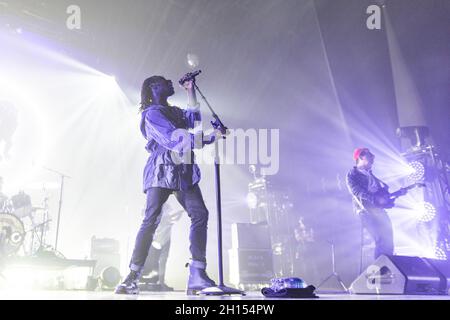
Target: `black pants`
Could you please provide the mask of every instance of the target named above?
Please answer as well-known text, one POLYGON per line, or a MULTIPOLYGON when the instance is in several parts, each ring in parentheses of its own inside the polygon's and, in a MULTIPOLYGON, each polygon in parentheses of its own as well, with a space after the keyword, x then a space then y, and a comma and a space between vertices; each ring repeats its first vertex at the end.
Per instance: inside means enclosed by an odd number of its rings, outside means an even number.
POLYGON ((155 232, 158 226, 159 218, 163 204, 167 201, 168 197, 173 193, 178 201, 188 214, 191 220, 190 233, 190 249, 192 260, 202 262, 206 262, 207 225, 209 214, 204 202, 199 186, 197 184, 186 190, 172 190, 158 187, 150 188, 147 192, 147 201, 145 215, 138 233, 130 264, 130 269, 136 271, 141 271, 145 263, 153 238, 155 232))
POLYGON ((166 266, 170 249, 170 240, 164 244, 163 244, 161 248, 156 248, 152 245, 149 250, 148 256, 143 269, 143 275, 147 275, 153 272, 158 272, 158 278, 160 283, 165 283, 165 278, 166 266))
POLYGON ((375 242, 375 247, 374 258, 377 259, 381 254, 389 255, 393 255, 394 251, 393 234, 392 224, 390 219, 385 211, 381 209, 371 209, 360 214, 361 219, 362 227, 366 229, 373 238, 375 242))

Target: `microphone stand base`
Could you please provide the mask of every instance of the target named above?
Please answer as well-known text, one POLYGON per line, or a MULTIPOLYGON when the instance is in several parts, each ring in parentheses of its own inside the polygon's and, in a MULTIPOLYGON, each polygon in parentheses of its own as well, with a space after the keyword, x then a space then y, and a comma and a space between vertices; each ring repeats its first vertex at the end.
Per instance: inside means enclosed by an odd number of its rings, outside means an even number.
POLYGON ((222 286, 218 285, 220 286, 206 288, 198 292, 198 294, 203 295, 213 296, 228 295, 239 295, 246 296, 245 292, 237 289, 225 286, 222 286))

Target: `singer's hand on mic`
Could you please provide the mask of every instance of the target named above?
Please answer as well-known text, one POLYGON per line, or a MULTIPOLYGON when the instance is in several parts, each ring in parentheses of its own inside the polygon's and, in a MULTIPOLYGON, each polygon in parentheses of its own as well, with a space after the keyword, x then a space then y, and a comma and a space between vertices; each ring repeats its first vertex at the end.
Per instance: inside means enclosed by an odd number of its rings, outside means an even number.
POLYGON ((181 85, 180 86, 186 90, 192 90, 194 87, 194 80, 192 79, 187 81, 186 81, 181 85))
POLYGON ((211 143, 220 139, 223 138, 223 135, 220 130, 216 129, 214 129, 214 131, 209 134, 205 135, 204 137, 204 141, 211 143))
POLYGON ((222 132, 220 130, 216 129, 215 128, 212 134, 215 138, 215 140, 218 140, 222 138, 223 136, 222 132))

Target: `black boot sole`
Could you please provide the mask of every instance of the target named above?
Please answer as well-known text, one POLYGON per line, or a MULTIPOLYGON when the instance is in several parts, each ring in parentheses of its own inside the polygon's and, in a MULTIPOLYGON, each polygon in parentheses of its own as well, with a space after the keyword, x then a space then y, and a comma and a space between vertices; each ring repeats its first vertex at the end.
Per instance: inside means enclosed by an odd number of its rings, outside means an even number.
POLYGON ((202 289, 187 289, 186 291, 186 295, 190 296, 194 296, 199 295, 199 294, 202 289))
POLYGON ((137 289, 129 291, 125 289, 121 288, 117 288, 115 291, 115 294, 130 295, 138 295, 139 293, 139 289, 137 289))

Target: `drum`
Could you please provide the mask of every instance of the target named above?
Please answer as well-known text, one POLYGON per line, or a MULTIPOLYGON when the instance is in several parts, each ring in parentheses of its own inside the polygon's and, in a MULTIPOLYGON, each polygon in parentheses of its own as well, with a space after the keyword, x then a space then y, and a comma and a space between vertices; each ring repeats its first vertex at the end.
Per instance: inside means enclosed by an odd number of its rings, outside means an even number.
POLYGON ((23 243, 25 236, 25 232, 24 225, 20 219, 16 216, 12 214, 8 213, 0 213, 0 256, 5 255, 11 255, 17 252, 20 248, 23 243))

